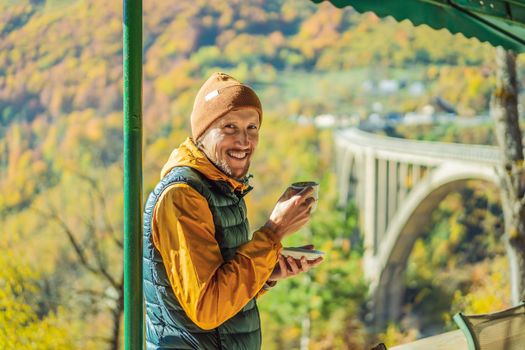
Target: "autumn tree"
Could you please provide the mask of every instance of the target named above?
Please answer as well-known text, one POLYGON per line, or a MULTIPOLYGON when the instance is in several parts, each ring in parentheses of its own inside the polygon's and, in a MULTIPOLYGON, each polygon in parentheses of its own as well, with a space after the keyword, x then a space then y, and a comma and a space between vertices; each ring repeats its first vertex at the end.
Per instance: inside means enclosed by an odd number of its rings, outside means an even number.
POLYGON ((27 265, 23 263, 8 247, 2 247, 2 254, 0 254, 0 348, 8 350, 52 350, 73 349, 67 324, 60 323, 53 311, 39 316, 35 303, 40 291, 37 281, 39 276, 27 265))
POLYGON ((503 158, 501 170, 502 181, 501 188, 501 194, 505 217, 505 240, 511 268, 512 294, 512 300, 514 304, 525 297, 525 174, 522 135, 519 123, 518 102, 518 89, 516 63, 516 54, 498 46, 496 56, 498 68, 497 72, 498 80, 491 104, 491 115, 496 124, 496 133, 498 142, 503 158))
POLYGON ((123 301, 123 279, 122 252, 123 246, 120 213, 122 204, 118 182, 122 173, 119 166, 109 168, 90 173, 72 171, 68 172, 59 187, 52 192, 49 198, 43 198, 32 205, 32 209, 57 232, 61 232, 69 246, 72 263, 78 265, 83 272, 75 284, 74 291, 78 299, 85 298, 89 300, 84 307, 96 310, 96 314, 105 315, 103 325, 96 336, 111 350, 118 350, 122 336, 121 325, 124 306, 123 301), (103 181, 104 176, 109 180, 103 181))

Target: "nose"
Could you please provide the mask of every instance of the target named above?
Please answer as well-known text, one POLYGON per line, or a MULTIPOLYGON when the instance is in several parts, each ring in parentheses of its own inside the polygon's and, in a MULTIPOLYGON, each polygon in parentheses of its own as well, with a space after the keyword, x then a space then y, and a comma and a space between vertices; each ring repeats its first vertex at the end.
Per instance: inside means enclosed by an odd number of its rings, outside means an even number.
POLYGON ((238 140, 241 146, 248 146, 250 141, 250 137, 247 130, 241 130, 238 135, 238 140))

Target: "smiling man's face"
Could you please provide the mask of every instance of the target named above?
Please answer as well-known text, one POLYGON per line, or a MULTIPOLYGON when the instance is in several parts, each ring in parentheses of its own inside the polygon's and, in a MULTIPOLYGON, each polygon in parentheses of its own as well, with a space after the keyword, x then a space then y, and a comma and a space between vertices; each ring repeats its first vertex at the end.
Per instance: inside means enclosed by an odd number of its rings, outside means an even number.
POLYGON ((244 177, 248 172, 251 159, 258 143, 259 131, 260 124, 258 112, 252 108, 243 108, 232 111, 215 121, 206 131, 200 139, 198 143, 200 148, 213 163, 226 174, 233 178, 240 179, 244 177))

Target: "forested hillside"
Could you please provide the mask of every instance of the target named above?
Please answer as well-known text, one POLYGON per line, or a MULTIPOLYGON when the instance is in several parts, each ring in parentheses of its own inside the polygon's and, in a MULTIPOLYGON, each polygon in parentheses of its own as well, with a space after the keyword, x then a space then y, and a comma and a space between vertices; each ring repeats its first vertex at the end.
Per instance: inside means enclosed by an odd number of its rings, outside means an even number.
MULTIPOLYGON (((193 98, 200 85, 214 71, 224 71, 254 87, 261 97, 265 114, 260 145, 252 167, 254 191, 247 197, 253 229, 264 222, 280 193, 293 181, 315 179, 321 182, 321 200, 311 225, 286 243, 302 245, 312 240, 319 249, 329 252, 325 263, 317 271, 299 280, 283 282, 261 299, 265 349, 298 349, 303 334, 315 349, 360 349, 378 338, 366 332, 366 285, 361 272, 362 245, 359 237, 355 207, 336 208, 337 190, 333 170, 331 130, 296 122, 298 115, 307 120, 324 113, 366 119, 380 102, 383 112, 405 113, 418 110, 440 96, 466 117, 486 113, 494 80, 494 48, 441 31, 354 12, 350 7, 341 11, 328 4, 315 5, 307 1, 262 0, 194 1, 144 1, 144 184, 146 196, 158 180, 160 169, 172 150, 187 137, 193 98), (368 88, 384 80, 401 81, 397 93, 379 93, 368 88), (425 89, 415 94, 408 87, 417 82, 425 89)), ((122 278, 122 2, 99 0, 0 0, 0 217, 1 223, 0 310, 0 347, 4 349, 116 349, 121 346, 122 278)), ((498 226, 497 198, 484 199, 486 194, 474 185, 472 191, 444 204, 436 215, 435 231, 416 245, 408 282, 431 289, 432 279, 427 270, 444 267, 454 270, 466 261, 482 264, 480 275, 492 276, 486 256, 502 255, 496 234, 477 239, 479 251, 464 253, 463 245, 498 226), (482 224, 466 219, 477 201, 487 201, 482 224), (441 258, 425 254, 443 242, 432 237, 447 238, 450 231, 455 235, 452 243, 441 247, 441 258), (441 260, 449 254, 459 256, 452 265, 441 260)), ((490 280, 473 283, 466 277, 457 293, 442 295, 444 306, 457 305, 479 290, 483 299, 492 292, 490 280)), ((468 142, 461 130, 444 132, 403 129, 397 135, 422 138, 444 134, 456 141, 468 142)), ((413 331, 394 325, 383 335, 395 341, 413 331)), ((425 296, 414 286, 411 304, 420 305, 425 296)), ((481 142, 491 142, 485 129, 481 142)), ((436 328, 447 324, 440 315, 436 328)))

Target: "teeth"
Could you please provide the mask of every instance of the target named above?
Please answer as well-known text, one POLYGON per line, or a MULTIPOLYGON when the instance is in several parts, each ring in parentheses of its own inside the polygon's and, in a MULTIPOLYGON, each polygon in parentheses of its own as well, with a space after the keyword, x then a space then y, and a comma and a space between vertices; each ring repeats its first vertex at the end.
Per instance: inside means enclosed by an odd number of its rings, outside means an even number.
POLYGON ((239 152, 229 151, 228 154, 230 156, 238 159, 242 159, 246 157, 247 153, 245 152, 239 152))

